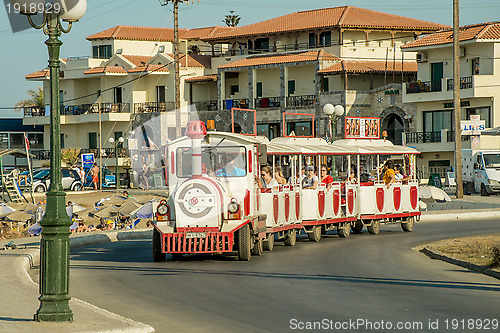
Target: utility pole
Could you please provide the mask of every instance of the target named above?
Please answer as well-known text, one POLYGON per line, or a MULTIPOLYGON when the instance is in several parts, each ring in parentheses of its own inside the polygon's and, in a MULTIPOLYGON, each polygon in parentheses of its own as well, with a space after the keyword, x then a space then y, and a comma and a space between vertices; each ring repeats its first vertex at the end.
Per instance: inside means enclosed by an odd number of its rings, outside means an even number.
POLYGON ((175 107, 176 129, 176 137, 178 138, 182 136, 181 129, 181 121, 180 98, 180 85, 179 62, 179 44, 178 21, 178 4, 189 1, 187 0, 159 0, 161 6, 165 6, 171 2, 173 4, 174 26, 174 82, 175 107))
POLYGON ((459 0, 453 0, 453 64, 454 70, 453 74, 454 92, 454 119, 455 127, 454 125, 455 139, 455 168, 456 190, 456 198, 463 198, 462 164, 461 129, 460 120, 461 122, 460 97, 460 74, 459 57, 460 53, 459 42, 459 0))

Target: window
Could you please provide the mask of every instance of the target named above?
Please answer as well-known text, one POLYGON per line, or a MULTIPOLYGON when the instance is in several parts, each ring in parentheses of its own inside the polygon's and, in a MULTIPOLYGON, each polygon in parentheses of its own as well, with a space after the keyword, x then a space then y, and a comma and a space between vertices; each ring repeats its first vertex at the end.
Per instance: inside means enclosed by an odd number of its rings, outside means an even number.
POLYGON ((11 143, 10 144, 10 149, 17 148, 24 148, 24 135, 21 133, 11 133, 10 136, 11 143))
POLYGON ((480 58, 476 58, 472 59, 472 75, 479 75, 480 73, 480 58))
POLYGON ((324 77, 322 81, 323 85, 323 90, 324 92, 328 92, 329 90, 329 79, 328 77, 324 77))
POLYGON ((64 178, 70 177, 70 173, 68 169, 63 169, 62 172, 62 177, 66 177, 64 178))
POLYGON ((120 87, 115 87, 114 90, 114 103, 122 103, 122 88, 120 87))
POLYGON ((123 132, 121 131, 116 131, 118 132, 114 132, 114 137, 116 145, 117 143, 117 148, 119 148, 119 149, 123 148, 123 143, 119 142, 119 138, 123 136, 123 132))
POLYGON ((291 122, 287 123, 287 132, 289 136, 291 132, 294 132, 295 136, 311 136, 312 134, 312 122, 310 121, 303 121, 301 122, 291 122))
POLYGON ((469 120, 471 115, 480 115, 480 120, 484 120, 485 122, 485 127, 487 128, 491 128, 492 126, 491 118, 490 113, 490 107, 479 107, 477 108, 467 108, 466 111, 466 120, 469 120))
POLYGON ((327 32, 322 32, 320 35, 320 45, 323 46, 331 46, 331 32, 329 31, 327 32))
POLYGON ((91 132, 89 133, 88 134, 88 139, 89 149, 97 149, 97 133, 95 132, 91 132))
POLYGON ((0 133, 0 148, 4 149, 8 149, 9 147, 9 134, 7 133, 0 133))
POLYGON ((27 135, 30 145, 31 148, 36 149, 42 149, 44 140, 43 139, 43 133, 28 133, 27 135))
POLYGON ((111 45, 100 45, 98 46, 93 46, 93 58, 102 59, 107 59, 111 58, 112 52, 112 50, 111 45))
POLYGON ((254 45, 256 50, 260 50, 264 52, 269 52, 269 38, 258 38, 257 40, 256 38, 254 45))
POLYGON ((263 94, 262 90, 263 86, 262 87, 262 82, 257 82, 256 88, 257 92, 256 93, 257 97, 262 97, 263 95, 261 94, 263 94))
POLYGON ((239 85, 231 85, 230 88, 230 95, 235 95, 238 91, 239 93, 239 85))
POLYGON ((64 133, 61 133, 60 136, 60 145, 61 149, 64 148, 65 148, 65 137, 64 133))
POLYGON ((166 87, 164 86, 156 86, 156 90, 157 102, 160 103, 165 103, 166 101, 166 87))
POLYGON ((295 93, 295 80, 289 80, 288 83, 288 96, 289 96, 295 93))
POLYGON ((440 129, 445 129, 452 130, 452 111, 431 111, 427 112, 423 112, 424 118, 424 132, 437 132, 442 130, 440 129))
POLYGON ((309 47, 315 47, 316 45, 316 34, 314 33, 309 33, 309 47))
MULTIPOLYGON (((217 143, 216 141, 212 147, 202 146, 202 170, 210 176, 229 177, 241 177, 246 175, 246 150, 244 147, 222 146, 215 147, 217 143)), ((192 176, 192 148, 190 147, 177 148, 176 159, 177 157, 177 176, 181 178, 190 177, 192 176)))

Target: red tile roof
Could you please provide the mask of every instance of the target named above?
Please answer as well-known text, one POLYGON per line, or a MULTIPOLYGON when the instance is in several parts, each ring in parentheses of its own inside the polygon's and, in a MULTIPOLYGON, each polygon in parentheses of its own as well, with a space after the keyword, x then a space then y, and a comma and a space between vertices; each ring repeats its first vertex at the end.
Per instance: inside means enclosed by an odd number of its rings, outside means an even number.
POLYGON ((37 71, 36 71, 25 76, 26 79, 43 78, 48 78, 50 75, 50 71, 46 69, 45 70, 37 71))
POLYGON ((401 61, 388 61, 386 66, 386 61, 370 61, 348 60, 343 60, 332 66, 318 71, 319 74, 328 75, 342 73, 358 74, 365 73, 382 73, 386 72, 391 73, 393 72, 400 73, 404 70, 404 73, 417 73, 417 63, 414 61, 405 61, 403 65, 402 65, 401 61))
POLYGON ((101 67, 97 67, 91 68, 85 71, 84 74, 104 74, 108 73, 119 74, 125 74, 127 73, 125 69, 121 66, 99 66, 101 67))
POLYGON ((217 76, 216 74, 214 75, 210 75, 200 76, 188 78, 184 81, 190 83, 200 82, 204 82, 217 81, 217 76))
POLYGON ((260 65, 271 64, 291 63, 296 62, 305 62, 323 60, 337 60, 339 59, 323 50, 316 50, 312 51, 307 51, 294 53, 282 54, 264 55, 260 55, 252 56, 231 62, 224 65, 218 67, 220 68, 225 68, 244 67, 260 65))
MULTIPOLYGON (((460 28, 459 39, 461 42, 475 39, 500 39, 500 22, 492 22, 490 23, 484 23, 465 26, 460 28)), ((453 43, 453 33, 452 29, 447 29, 423 37, 411 42, 410 42, 401 47, 405 49, 427 46, 449 44, 453 43)))
POLYGON ((228 31, 236 29, 235 27, 216 26, 210 27, 190 29, 180 34, 180 38, 182 39, 191 40, 195 40, 212 36, 216 34, 222 33, 228 31))
POLYGON ((169 71, 165 65, 153 65, 149 64, 151 65, 142 66, 138 66, 128 70, 128 73, 151 72, 154 72, 169 73, 169 71))
POLYGON ((131 62, 136 66, 143 66, 149 62, 152 58, 151 56, 132 55, 120 55, 122 56, 131 62))
MULTIPOLYGON (((134 40, 147 41, 173 41, 174 37, 174 32, 172 28, 139 27, 133 26, 119 25, 97 33, 87 37, 87 40, 106 39, 134 40)), ((185 29, 179 29, 179 34, 181 34, 188 30, 185 29)))
POLYGON ((202 38, 202 40, 210 41, 225 40, 241 37, 274 34, 288 32, 314 30, 333 27, 340 28, 360 28, 383 29, 393 29, 415 31, 436 31, 445 28, 449 28, 449 26, 434 23, 405 17, 351 6, 343 6, 298 12, 259 22, 217 34, 217 35, 202 38))

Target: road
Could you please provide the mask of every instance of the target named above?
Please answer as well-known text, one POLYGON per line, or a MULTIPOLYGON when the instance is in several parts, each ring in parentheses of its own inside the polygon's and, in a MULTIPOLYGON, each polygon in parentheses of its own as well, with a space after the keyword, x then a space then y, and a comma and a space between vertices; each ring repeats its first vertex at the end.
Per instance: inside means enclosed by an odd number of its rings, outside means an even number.
POLYGON ((291 328, 308 327, 308 322, 327 320, 321 323, 330 326, 351 324, 348 331, 365 332, 377 327, 395 329, 399 322, 417 332, 431 331, 430 322, 442 332, 454 322, 460 330, 462 323, 451 320, 474 319, 500 319, 500 281, 453 265, 429 259, 412 248, 439 239, 480 234, 499 230, 500 220, 476 220, 459 222, 427 222, 417 224, 414 232, 404 234, 398 225, 383 226, 380 235, 369 235, 366 231, 343 240, 333 234, 325 236, 319 243, 310 243, 305 237, 292 248, 278 244, 272 252, 245 262, 236 261, 236 256, 196 256, 177 261, 154 263, 151 256, 151 243, 149 239, 121 242, 72 250, 70 290, 71 295, 118 314, 153 326, 159 332, 285 332, 291 328))

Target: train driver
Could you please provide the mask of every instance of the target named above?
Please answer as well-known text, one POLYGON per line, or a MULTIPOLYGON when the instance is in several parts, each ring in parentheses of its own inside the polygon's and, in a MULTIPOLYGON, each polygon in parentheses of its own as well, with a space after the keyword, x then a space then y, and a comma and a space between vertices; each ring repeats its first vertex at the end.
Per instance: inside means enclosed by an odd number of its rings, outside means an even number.
POLYGON ((230 162, 225 163, 224 166, 216 171, 216 176, 221 177, 233 177, 244 176, 247 174, 246 173, 245 169, 241 168, 236 165, 236 160, 238 156, 238 155, 234 156, 228 155, 226 160, 230 162))

